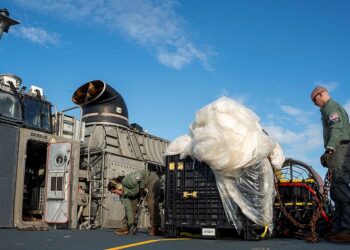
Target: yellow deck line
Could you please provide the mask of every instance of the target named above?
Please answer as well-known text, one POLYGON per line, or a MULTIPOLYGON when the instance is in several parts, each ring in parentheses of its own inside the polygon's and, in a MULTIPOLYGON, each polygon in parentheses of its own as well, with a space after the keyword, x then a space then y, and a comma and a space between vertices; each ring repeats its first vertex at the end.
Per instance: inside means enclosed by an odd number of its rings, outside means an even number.
POLYGON ((119 250, 133 247, 142 245, 154 243, 162 241, 167 241, 184 240, 189 240, 189 238, 174 238, 172 239, 162 239, 150 240, 139 242, 129 244, 115 247, 106 249, 104 250, 119 250))

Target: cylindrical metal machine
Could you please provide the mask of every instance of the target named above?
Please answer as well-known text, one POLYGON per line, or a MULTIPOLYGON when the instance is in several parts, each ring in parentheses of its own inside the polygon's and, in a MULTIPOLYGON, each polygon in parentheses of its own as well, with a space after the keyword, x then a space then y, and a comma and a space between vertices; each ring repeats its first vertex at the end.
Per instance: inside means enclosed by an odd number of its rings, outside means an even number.
POLYGON ((158 137, 145 133, 140 126, 129 125, 127 107, 123 98, 119 93, 106 83, 100 80, 95 80, 86 83, 77 89, 72 98, 73 102, 81 106, 83 113, 82 121, 85 122, 84 144, 81 150, 81 163, 80 170, 87 178, 84 180, 80 178, 80 186, 85 187, 85 192, 80 195, 88 195, 89 204, 80 212, 82 217, 80 220, 80 228, 99 227, 108 227, 110 228, 121 227, 124 219, 124 210, 118 196, 111 194, 106 188, 109 179, 117 177, 119 175, 125 175, 136 170, 145 169, 158 169, 164 167, 164 159, 163 157, 167 141, 158 137))

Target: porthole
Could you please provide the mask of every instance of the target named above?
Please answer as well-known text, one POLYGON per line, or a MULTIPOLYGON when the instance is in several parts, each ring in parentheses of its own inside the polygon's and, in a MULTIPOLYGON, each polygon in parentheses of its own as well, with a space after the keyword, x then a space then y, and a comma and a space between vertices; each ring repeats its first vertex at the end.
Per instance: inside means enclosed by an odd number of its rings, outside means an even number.
POLYGON ((56 154, 55 161, 56 166, 60 167, 64 164, 65 160, 65 158, 62 154, 58 154, 57 156, 56 154))

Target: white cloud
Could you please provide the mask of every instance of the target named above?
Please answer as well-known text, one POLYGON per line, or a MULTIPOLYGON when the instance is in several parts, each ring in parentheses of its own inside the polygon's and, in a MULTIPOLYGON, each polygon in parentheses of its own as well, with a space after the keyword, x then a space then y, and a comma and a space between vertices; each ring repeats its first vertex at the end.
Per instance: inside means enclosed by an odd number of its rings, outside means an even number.
POLYGON ((270 122, 268 126, 265 126, 266 131, 281 144, 285 145, 290 148, 298 147, 302 146, 304 150, 312 150, 317 148, 323 145, 322 140, 322 130, 321 123, 314 123, 310 122, 311 112, 306 112, 300 109, 289 106, 281 106, 281 110, 288 115, 287 119, 277 120, 269 119, 270 122), (283 123, 283 126, 279 125, 276 125, 276 122, 283 123), (286 127, 293 128, 288 130, 286 127), (288 123, 285 121, 288 120, 288 123))
POLYGON ((249 104, 249 105, 247 103, 250 97, 250 95, 246 94, 237 94, 231 97, 239 103, 244 105, 248 105, 249 107, 249 108, 254 109, 254 107, 253 106, 249 104))
POLYGON ((309 112, 290 106, 282 105, 281 108, 282 111, 289 116, 291 116, 286 119, 291 120, 289 119, 294 119, 295 123, 298 124, 303 124, 305 125, 310 123, 309 120, 311 119, 309 119, 312 114, 313 113, 309 112))
POLYGON ((46 30, 40 27, 33 27, 21 25, 22 26, 15 27, 14 30, 13 34, 16 36, 21 37, 34 43, 45 46, 53 45, 57 46, 60 42, 60 35, 57 33, 46 30))
POLYGON ((263 127, 269 134, 273 138, 280 143, 284 151, 286 157, 287 157, 303 161, 306 163, 318 165, 319 163, 318 159, 319 151, 323 149, 323 139, 321 122, 316 122, 318 117, 315 112, 307 111, 294 107, 286 105, 283 105, 279 107, 284 114, 272 114, 267 116, 267 124, 263 127))
POLYGON ((230 95, 230 91, 224 88, 220 90, 219 93, 218 97, 230 96, 228 95, 230 95))
POLYGON ((183 44, 185 45, 175 46, 177 51, 171 52, 169 51, 165 48, 159 47, 161 48, 156 48, 156 53, 158 61, 163 64, 169 67, 176 69, 180 69, 185 65, 190 64, 194 59, 198 59, 203 62, 203 64, 207 70, 213 70, 207 62, 207 56, 194 47, 193 46, 192 44, 183 44))
POLYGON ((291 131, 279 126, 275 126, 271 125, 272 126, 267 126, 263 128, 269 133, 269 135, 281 144, 292 144, 298 141, 300 141, 300 138, 298 134, 292 131, 291 131))
POLYGON ((299 109, 289 106, 281 106, 282 111, 283 111, 288 114, 292 116, 298 116, 304 113, 303 112, 303 111, 299 109))
POLYGON ((269 134, 273 138, 282 145, 285 155, 289 157, 307 162, 315 162, 310 156, 313 151, 323 149, 322 129, 320 124, 311 124, 307 126, 300 132, 293 131, 282 127, 273 125, 264 127, 264 128, 269 134))
POLYGON ((250 108, 254 110, 255 109, 252 105, 248 104, 247 104, 250 98, 250 95, 248 94, 240 93, 233 95, 230 94, 230 91, 224 88, 219 90, 218 98, 223 97, 225 96, 230 98, 243 105, 247 105, 250 108))
POLYGON ((193 42, 189 36, 190 32, 186 31, 186 22, 175 11, 180 5, 178 1, 174 0, 122 0, 116 1, 92 0, 88 1, 82 0, 66 0, 62 1, 46 0, 16 0, 16 2, 25 7, 49 14, 54 14, 59 17, 77 21, 78 22, 86 22, 99 27, 107 27, 113 31, 117 31, 127 38, 132 40, 141 46, 153 52, 159 63, 174 69, 180 69, 196 60, 201 62, 207 70, 212 70, 208 59, 216 53, 206 49, 202 49, 193 42))

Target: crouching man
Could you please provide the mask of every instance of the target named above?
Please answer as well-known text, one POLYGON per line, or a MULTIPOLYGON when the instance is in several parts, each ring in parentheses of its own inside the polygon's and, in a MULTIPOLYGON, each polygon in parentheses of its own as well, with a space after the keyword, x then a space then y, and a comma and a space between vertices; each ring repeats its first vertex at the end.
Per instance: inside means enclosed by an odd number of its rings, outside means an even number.
POLYGON ((145 188, 148 192, 146 199, 150 216, 151 228, 148 229, 149 235, 153 236, 158 234, 158 228, 160 225, 160 220, 159 205, 161 190, 161 185, 159 177, 154 173, 147 170, 139 170, 129 174, 125 176, 119 176, 116 178, 110 180, 108 184, 108 190, 120 196, 126 211, 127 226, 117 230, 116 233, 120 235, 124 235, 129 233, 129 229, 134 225, 134 220, 136 207, 136 203, 131 201, 140 197, 144 197, 146 194, 145 188))

